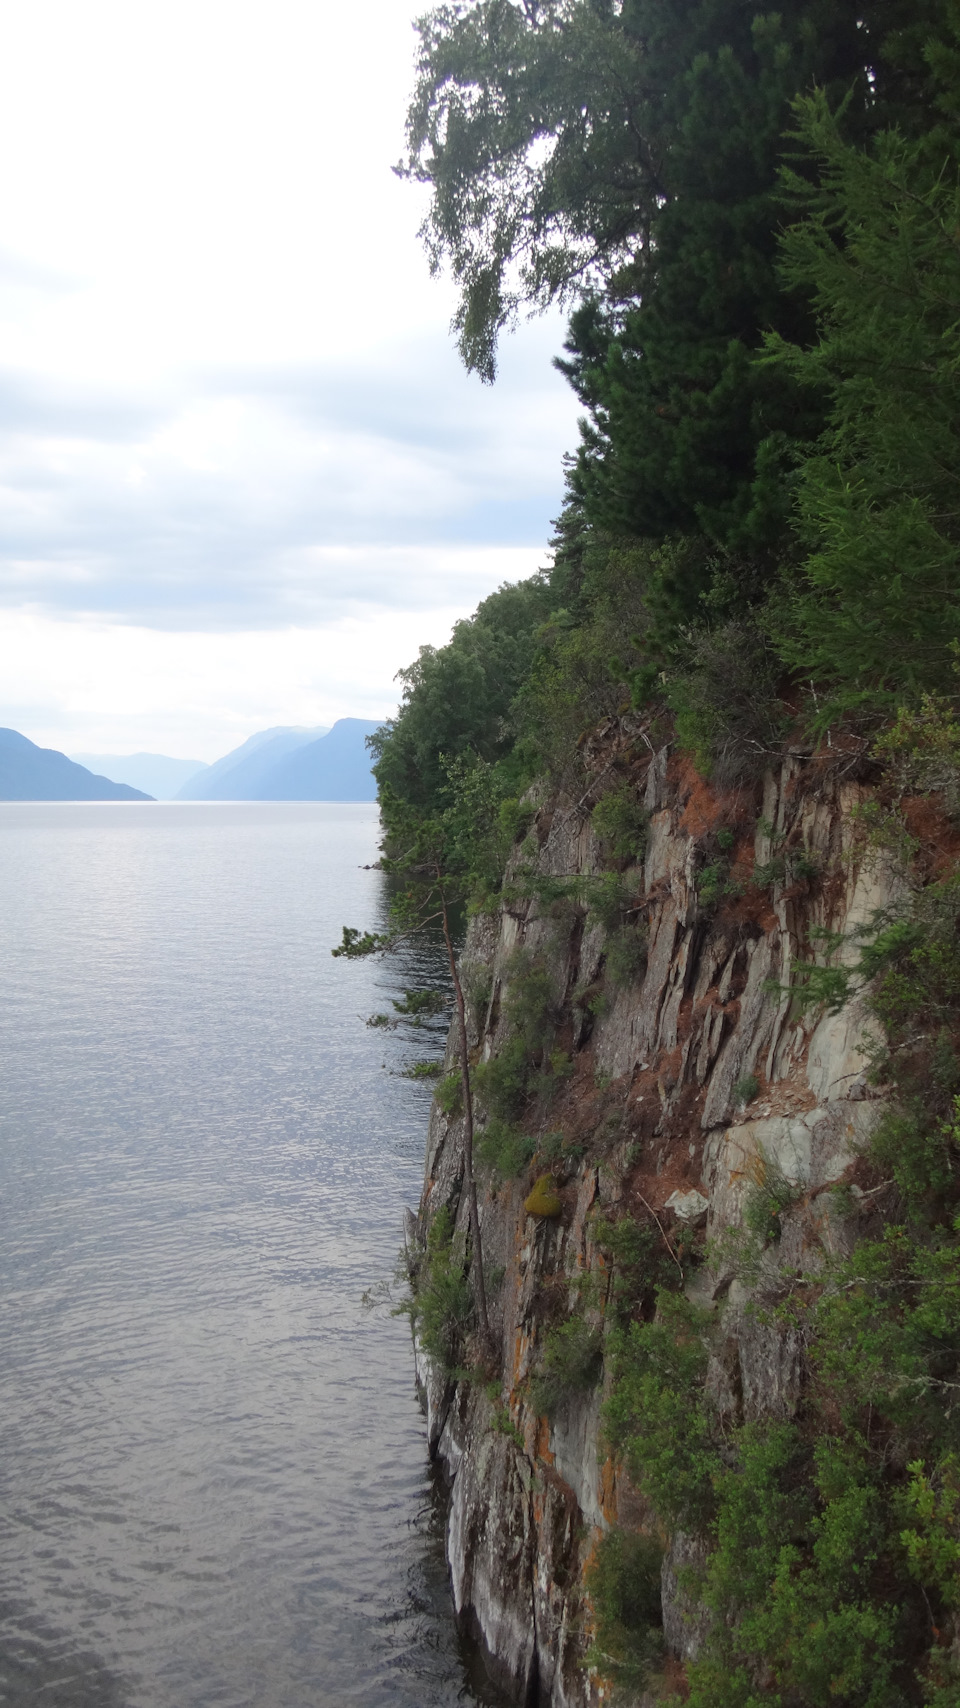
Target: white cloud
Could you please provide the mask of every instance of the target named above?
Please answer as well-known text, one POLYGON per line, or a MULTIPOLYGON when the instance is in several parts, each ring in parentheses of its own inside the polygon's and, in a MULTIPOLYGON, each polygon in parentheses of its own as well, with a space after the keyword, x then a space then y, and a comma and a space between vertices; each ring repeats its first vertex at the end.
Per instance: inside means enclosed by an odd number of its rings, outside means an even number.
POLYGON ((362 12, 322 0, 34 0, 0 14, 0 155, 18 166, 0 179, 0 644, 18 674, 6 702, 56 745, 103 748, 166 746, 199 717, 208 743, 272 722, 317 721, 392 705, 392 673, 502 579, 536 568, 561 499, 561 454, 575 439, 575 401, 549 361, 560 340, 560 321, 526 327, 504 350, 503 379, 491 390, 461 371, 449 340, 450 287, 430 279, 416 235, 423 193, 393 176, 413 74, 415 0, 367 0, 362 12), (329 665, 321 691, 305 664, 311 645, 329 665), (211 696, 198 698, 203 649, 209 648, 211 696), (373 638, 366 655, 350 624, 373 638), (25 636, 46 636, 18 657, 25 636))
MULTIPOLYGON (((183 757, 213 760, 261 728, 277 724, 329 724, 345 714, 379 719, 391 715, 397 701, 396 671, 414 659, 421 644, 443 645, 455 620, 468 613, 491 586, 535 571, 542 555, 533 550, 474 550, 445 554, 443 582, 436 580, 438 563, 401 550, 386 561, 385 572, 421 585, 422 599, 404 611, 371 597, 342 605, 342 615, 321 625, 276 627, 268 631, 174 631, 25 612, 10 612, 0 627, 0 725, 17 728, 40 745, 69 750, 108 752, 160 751, 183 757), (425 595, 432 584, 436 600, 428 604, 425 595)), ((338 568, 347 579, 359 565, 360 557, 343 552, 338 568)))

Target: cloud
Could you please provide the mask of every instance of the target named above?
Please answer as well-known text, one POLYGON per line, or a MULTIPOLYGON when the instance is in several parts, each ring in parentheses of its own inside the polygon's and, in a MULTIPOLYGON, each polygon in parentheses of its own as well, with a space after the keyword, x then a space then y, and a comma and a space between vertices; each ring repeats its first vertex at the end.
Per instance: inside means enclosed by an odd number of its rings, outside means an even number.
POLYGON ((123 396, 0 374, 0 599, 8 608, 107 614, 115 620, 174 628, 270 626, 334 615, 368 598, 395 605, 444 603, 450 547, 544 545, 560 501, 560 458, 573 426, 571 400, 546 359, 544 329, 536 329, 541 365, 535 371, 527 354, 492 392, 458 371, 445 344, 425 338, 402 349, 298 368, 216 370, 186 375, 157 395, 123 396), (388 567, 400 550, 406 554, 407 574, 397 578, 388 567))
MULTIPOLYGON (((17 728, 38 744, 66 750, 108 752, 158 751, 189 758, 216 759, 258 730, 279 724, 326 725, 346 714, 381 719, 393 714, 398 698, 396 671, 414 659, 421 645, 442 645, 464 606, 453 601, 445 607, 404 610, 367 602, 362 610, 325 624, 223 633, 160 630, 99 621, 10 613, 0 627, 0 726, 17 728)), ((534 569, 536 554, 498 553, 459 566, 465 591, 471 575, 487 585, 534 569)))
POLYGON ((501 581, 537 568, 562 499, 562 455, 575 441, 576 400, 550 363, 563 338, 560 317, 527 325, 505 346, 500 381, 490 389, 462 371, 448 335, 454 297, 448 281, 430 279, 416 231, 424 210, 424 188, 400 182, 389 169, 401 152, 420 0, 367 0, 362 13, 328 0, 107 0, 35 0, 8 13, 0 68, 0 155, 18 165, 0 180, 0 475, 0 649, 8 672, 2 719, 66 748, 157 750, 201 727, 210 757, 265 722, 322 722, 348 711, 377 716, 395 703, 394 673, 501 581))

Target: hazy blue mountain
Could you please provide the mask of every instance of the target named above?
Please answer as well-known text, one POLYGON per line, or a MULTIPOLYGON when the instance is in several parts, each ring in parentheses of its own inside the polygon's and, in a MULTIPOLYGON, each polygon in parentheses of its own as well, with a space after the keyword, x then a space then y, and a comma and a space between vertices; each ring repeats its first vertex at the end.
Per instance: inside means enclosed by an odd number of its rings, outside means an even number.
POLYGON ((0 727, 0 800, 38 801, 151 800, 151 796, 134 788, 93 773, 58 751, 39 747, 15 730, 0 727))
POLYGON ((260 783, 278 761, 297 749, 311 743, 326 733, 326 725, 311 729, 291 726, 278 726, 258 733, 184 784, 175 798, 182 800, 232 800, 270 798, 260 795, 260 783))
POLYGON ((123 783, 144 791, 157 800, 172 800, 189 778, 209 768, 205 762, 182 759, 151 753, 139 753, 128 755, 76 753, 70 757, 77 763, 117 783, 123 783))
POLYGON ((365 738, 379 727, 379 722, 345 717, 337 721, 327 734, 281 759, 262 781, 258 798, 273 800, 373 801, 376 796, 376 784, 371 772, 372 757, 365 745, 365 738))

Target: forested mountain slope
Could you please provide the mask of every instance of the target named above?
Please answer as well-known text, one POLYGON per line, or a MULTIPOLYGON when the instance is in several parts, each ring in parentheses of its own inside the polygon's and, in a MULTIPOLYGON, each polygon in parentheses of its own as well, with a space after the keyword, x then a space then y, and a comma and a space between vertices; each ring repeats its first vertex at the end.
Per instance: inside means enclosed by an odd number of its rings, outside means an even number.
MULTIPOLYGON (((477 0, 426 15, 404 170, 431 187, 424 239, 461 288, 456 330, 466 363, 492 379, 498 336, 519 311, 560 299, 572 309, 563 367, 585 408, 549 569, 499 592, 405 672, 403 706, 375 740, 387 864, 405 877, 398 930, 463 895, 473 911, 461 972, 464 1024, 455 1021, 431 1127, 424 1198, 408 1243, 412 1298, 433 1443, 454 1478, 448 1544, 459 1613, 520 1697, 545 1703, 690 1701, 697 1708, 958 1708, 960 1694, 960 867, 960 408, 960 8, 943 0, 805 3, 768 15, 733 0, 477 0)), ((355 933, 344 954, 383 947, 355 933)))

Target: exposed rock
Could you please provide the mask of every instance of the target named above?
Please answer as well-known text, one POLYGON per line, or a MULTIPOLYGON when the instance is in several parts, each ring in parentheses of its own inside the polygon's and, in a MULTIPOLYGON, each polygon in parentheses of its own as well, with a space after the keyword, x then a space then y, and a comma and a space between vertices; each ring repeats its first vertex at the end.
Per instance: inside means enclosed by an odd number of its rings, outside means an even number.
POLYGON ((712 1620, 695 1593, 695 1582, 706 1566, 707 1549, 703 1539, 678 1531, 674 1535, 664 1558, 661 1574, 661 1583, 665 1642, 671 1652, 684 1661, 695 1659, 708 1635, 712 1620))
MULTIPOLYGON (((541 1367, 545 1337, 575 1309, 602 1328, 611 1270, 594 1236, 594 1217, 641 1213, 669 1248, 674 1222, 705 1230, 717 1257, 694 1274, 690 1294, 715 1316, 706 1393, 722 1419, 790 1418, 800 1392, 801 1350, 796 1331, 780 1325, 773 1311, 781 1269, 811 1276, 856 1238, 856 1200, 833 1189, 848 1177, 880 1110, 867 1074, 870 1038, 862 997, 856 995, 837 1013, 795 1012, 788 988, 797 963, 822 954, 816 928, 842 934, 841 961, 857 952, 848 935, 896 900, 899 879, 884 862, 859 863, 851 810, 864 791, 813 777, 808 790, 795 757, 765 778, 753 806, 755 859, 765 865, 785 846, 803 849, 821 881, 776 882, 705 910, 697 889, 710 792, 698 784, 696 815, 686 809, 691 786, 664 747, 633 773, 651 816, 644 866, 626 874, 649 926, 646 969, 635 986, 613 989, 604 972, 607 933, 585 906, 516 903, 496 922, 474 920, 462 962, 471 993, 470 1050, 489 1059, 506 1041, 505 999, 520 950, 545 966, 566 1049, 574 1052, 575 1079, 538 1131, 561 1125, 568 1146, 515 1181, 480 1193, 486 1268, 501 1278, 490 1296, 501 1392, 496 1406, 480 1384, 453 1384, 417 1356, 431 1445, 452 1483, 447 1539, 456 1614, 484 1645, 494 1674, 519 1699, 551 1708, 591 1708, 610 1695, 582 1666, 591 1626, 584 1570, 595 1542, 613 1522, 643 1528, 651 1516, 621 1467, 606 1457, 602 1428, 603 1386, 569 1393, 549 1423, 532 1410, 530 1379, 541 1367), (756 1258, 751 1276, 722 1254, 742 1239, 749 1195, 766 1187, 777 1207, 779 1239, 756 1258)), ((707 1561, 704 1539, 676 1533, 663 1560, 662 1597, 665 1644, 679 1663, 697 1656, 710 1626, 692 1581, 707 1561)), ((462 1122, 433 1109, 423 1200, 409 1240, 422 1245, 430 1218, 446 1204, 466 1235, 462 1122)), ((543 874, 599 873, 602 855, 584 804, 557 799, 541 804, 534 830, 543 874)), ((747 809, 716 801, 716 814, 747 809)), ((457 1062, 452 1038, 446 1066, 457 1062)))
POLYGON ((698 1189, 691 1189, 685 1192, 675 1191, 665 1200, 665 1209, 672 1210, 680 1221, 695 1225, 706 1220, 710 1202, 698 1189))

